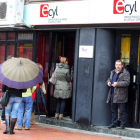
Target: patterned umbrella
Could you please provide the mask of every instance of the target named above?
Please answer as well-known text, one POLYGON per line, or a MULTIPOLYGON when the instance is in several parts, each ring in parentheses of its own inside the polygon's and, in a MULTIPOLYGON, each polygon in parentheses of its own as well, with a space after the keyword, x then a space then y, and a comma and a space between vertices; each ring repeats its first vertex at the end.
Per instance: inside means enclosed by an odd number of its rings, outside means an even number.
POLYGON ((42 69, 35 63, 32 61, 28 59, 24 58, 14 58, 6 61, 2 64, 0 66, 0 80, 1 82, 9 87, 19 89, 26 89, 32 87, 36 85, 41 81, 42 81, 43 75, 42 69))

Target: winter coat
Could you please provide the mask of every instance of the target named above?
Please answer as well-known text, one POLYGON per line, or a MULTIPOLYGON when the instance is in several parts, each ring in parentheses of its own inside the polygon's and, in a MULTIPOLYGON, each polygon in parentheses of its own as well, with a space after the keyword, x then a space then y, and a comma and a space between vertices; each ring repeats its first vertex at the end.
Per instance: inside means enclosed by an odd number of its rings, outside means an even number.
POLYGON ((54 97, 59 98, 66 99, 71 97, 71 93, 70 84, 71 78, 70 74, 69 67, 67 64, 63 64, 61 62, 58 66, 58 68, 56 70, 56 82, 54 94, 54 97))
MULTIPOLYGON (((126 103, 128 100, 128 87, 130 83, 130 75, 128 71, 127 71, 124 67, 118 75, 117 76, 117 80, 116 78, 117 85, 114 89, 114 92, 113 103, 126 103)), ((111 71, 110 77, 107 81, 107 83, 110 82, 112 83, 112 80, 115 73, 115 70, 111 71)), ((108 94, 107 103, 110 101, 111 96, 112 92, 112 89, 111 86, 108 94)))

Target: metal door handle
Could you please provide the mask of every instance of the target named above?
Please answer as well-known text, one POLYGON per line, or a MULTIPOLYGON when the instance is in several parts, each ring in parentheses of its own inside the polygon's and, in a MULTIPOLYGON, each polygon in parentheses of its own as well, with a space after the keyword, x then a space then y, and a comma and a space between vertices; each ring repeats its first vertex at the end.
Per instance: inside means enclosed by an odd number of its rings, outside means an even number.
POLYGON ((136 83, 136 75, 133 75, 133 83, 136 83))

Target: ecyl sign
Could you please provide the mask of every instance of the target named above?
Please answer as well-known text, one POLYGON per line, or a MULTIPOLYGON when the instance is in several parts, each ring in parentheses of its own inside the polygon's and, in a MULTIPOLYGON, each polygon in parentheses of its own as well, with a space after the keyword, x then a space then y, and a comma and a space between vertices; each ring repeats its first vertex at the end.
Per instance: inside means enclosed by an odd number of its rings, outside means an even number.
POLYGON ((50 17, 55 18, 53 17, 58 16, 58 9, 57 5, 55 9, 53 9, 49 8, 49 4, 43 4, 41 5, 40 6, 40 17, 50 17))
POLYGON ((137 12, 137 1, 134 1, 134 3, 130 3, 130 0, 128 3, 127 0, 114 0, 113 7, 113 13, 116 14, 120 14, 129 13, 129 15, 133 15, 132 14, 137 12))

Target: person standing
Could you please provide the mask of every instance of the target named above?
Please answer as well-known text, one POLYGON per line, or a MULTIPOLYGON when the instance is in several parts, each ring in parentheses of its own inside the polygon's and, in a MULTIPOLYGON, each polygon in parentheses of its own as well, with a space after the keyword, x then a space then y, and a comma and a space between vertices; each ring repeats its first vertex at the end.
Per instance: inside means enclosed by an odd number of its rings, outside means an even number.
POLYGON ((2 91, 5 92, 8 90, 10 98, 9 97, 9 101, 6 107, 5 108, 6 125, 6 130, 2 133, 5 134, 6 134, 10 132, 10 135, 11 134, 16 134, 13 132, 17 119, 17 114, 19 106, 22 100, 22 92, 26 92, 26 89, 19 89, 11 88, 3 84, 2 87, 2 91), (9 130, 9 120, 11 114, 11 116, 10 131, 9 130), (12 110, 12 114, 11 112, 12 110))
POLYGON ((59 118, 61 120, 63 119, 63 115, 65 108, 66 103, 66 99, 67 99, 71 97, 71 92, 70 83, 71 79, 68 63, 68 59, 65 57, 61 57, 61 59, 57 69, 56 70, 56 83, 54 93, 54 97, 57 98, 57 105, 55 117, 57 119, 59 118))
MULTIPOLYGON (((5 124, 5 108, 6 107, 2 106, 2 110, 1 119, 1 123, 5 124)), ((7 60, 14 58, 12 55, 9 55, 7 58, 7 60)))
POLYGON ((22 100, 19 107, 18 111, 17 126, 15 129, 16 130, 22 130, 23 122, 23 115, 25 111, 25 120, 24 124, 25 126, 25 130, 30 130, 30 123, 31 117, 32 103, 32 93, 36 90, 36 86, 35 86, 31 88, 28 88, 26 92, 27 93, 22 93, 22 100))
POLYGON ((130 83, 130 75, 128 71, 124 68, 123 69, 123 64, 121 60, 117 60, 115 63, 115 67, 116 69, 111 71, 111 73, 109 79, 107 80, 107 84, 110 88, 107 100, 107 102, 108 104, 110 100, 111 101, 111 105, 112 119, 112 124, 107 128, 115 128, 117 124, 118 116, 118 107, 120 110, 120 123, 121 121, 120 129, 125 129, 126 119, 126 102, 128 102, 128 87, 130 83))

